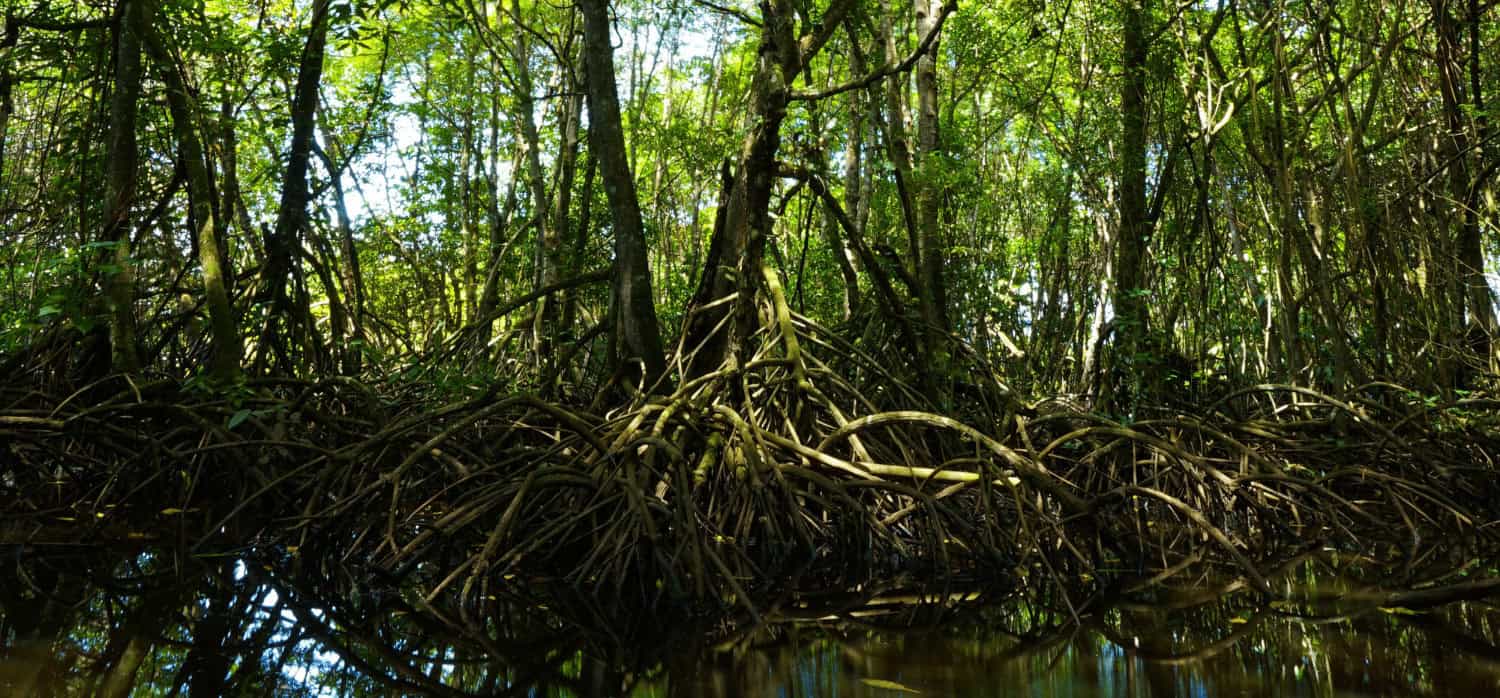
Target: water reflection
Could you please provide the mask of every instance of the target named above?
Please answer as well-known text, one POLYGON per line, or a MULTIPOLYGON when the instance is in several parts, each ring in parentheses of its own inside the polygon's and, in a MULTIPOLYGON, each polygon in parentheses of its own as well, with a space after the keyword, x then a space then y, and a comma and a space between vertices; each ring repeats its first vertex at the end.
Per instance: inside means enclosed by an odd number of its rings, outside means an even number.
POLYGON ((851 607, 849 600, 804 596, 765 610, 764 622, 738 634, 701 617, 620 619, 580 599, 526 596, 547 585, 519 580, 508 601, 486 618, 440 625, 445 613, 402 591, 370 591, 336 601, 318 595, 317 586, 225 557, 211 564, 133 553, 105 560, 93 553, 6 556, 0 571, 0 695, 208 696, 445 695, 603 696, 1037 696, 1041 697, 1278 695, 1283 696, 1422 695, 1500 695, 1499 612, 1487 603, 1473 602, 1426 610, 1369 608, 1340 615, 1256 604, 1247 594, 1205 595, 1203 604, 1135 600, 1075 619, 1068 613, 1030 605, 934 599, 893 589, 851 607))
MULTIPOLYGON (((1241 609, 1231 600, 1221 605, 1170 613, 1146 608, 1116 609, 1083 624, 1036 637, 1016 638, 1000 634, 984 619, 957 620, 941 629, 922 631, 867 629, 838 625, 791 629, 779 643, 758 645, 740 654, 714 656, 694 673, 681 675, 689 696, 836 696, 895 695, 1085 697, 1278 695, 1283 696, 1429 695, 1467 696, 1500 694, 1500 664, 1493 641, 1495 611, 1472 603, 1419 614, 1377 610, 1351 617, 1308 619, 1268 610, 1241 609)), ((638 695, 662 695, 656 686, 638 695)))

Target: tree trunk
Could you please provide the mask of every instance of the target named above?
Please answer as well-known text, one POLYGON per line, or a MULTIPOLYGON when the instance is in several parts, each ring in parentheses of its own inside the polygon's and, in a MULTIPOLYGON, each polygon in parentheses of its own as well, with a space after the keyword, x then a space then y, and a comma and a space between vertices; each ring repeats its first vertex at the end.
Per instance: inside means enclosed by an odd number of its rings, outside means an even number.
POLYGON ((8 128, 10 118, 14 111, 13 89, 14 83, 12 55, 19 40, 20 22, 11 11, 5 14, 4 27, 0 29, 0 184, 4 183, 5 164, 8 128))
POLYGON ((230 265, 223 253, 225 246, 213 204, 213 189, 196 117, 197 107, 181 73, 159 34, 151 31, 147 37, 147 45, 166 88, 167 101, 182 160, 185 164, 190 202, 190 220, 195 227, 199 259, 206 297, 210 323, 211 351, 208 374, 220 382, 231 382, 239 376, 242 349, 226 281, 230 265))
POLYGON ((1491 167, 1485 157, 1491 134, 1482 90, 1483 74, 1481 63, 1483 9, 1477 0, 1469 0, 1467 9, 1469 90, 1468 101, 1471 107, 1465 127, 1472 123, 1472 148, 1468 158, 1472 163, 1467 172, 1463 202, 1464 219, 1457 246, 1468 320, 1467 335, 1470 350, 1494 369, 1492 348, 1498 330, 1491 291, 1484 274, 1484 260, 1481 218, 1491 167))
MULTIPOLYGON (((342 182, 343 166, 335 168, 330 160, 325 162, 329 169, 329 185, 332 190, 338 237, 338 255, 343 262, 338 269, 345 296, 350 328, 354 339, 361 344, 369 342, 365 330, 365 295, 363 278, 342 182)), ((358 374, 362 367, 363 346, 346 346, 343 358, 343 371, 348 374, 358 374)))
MULTIPOLYGON (((262 344, 274 350, 287 350, 287 343, 281 333, 282 324, 298 328, 297 336, 310 354, 315 338, 300 268, 300 236, 306 225, 309 194, 307 177, 313 141, 328 27, 330 0, 316 0, 312 8, 308 37, 301 57, 291 111, 292 133, 290 154, 283 179, 276 223, 266 242, 265 287, 260 299, 270 301, 271 307, 262 344), (292 293, 288 291, 289 276, 293 286, 292 293)), ((282 369, 291 373, 296 366, 282 365, 282 369)))
MULTIPOLYGON (((1443 132, 1439 138, 1441 162, 1445 163, 1449 200, 1437 202, 1439 236, 1445 229, 1458 228, 1451 247, 1458 263, 1449 276, 1444 272, 1444 282, 1451 290, 1447 316, 1448 331, 1453 346, 1463 346, 1472 335, 1475 339, 1484 335, 1485 323, 1479 319, 1471 300, 1476 300, 1473 278, 1484 291, 1483 315, 1493 322, 1483 275, 1483 259, 1479 236, 1478 221, 1469 195, 1472 181, 1472 140, 1465 109, 1467 100, 1460 48, 1459 26, 1451 7, 1453 0, 1431 0, 1430 8, 1436 40, 1435 53, 1438 72, 1438 84, 1443 106, 1443 132), (1458 225, 1453 225, 1451 210, 1456 202, 1461 204, 1458 225)), ((1467 383, 1466 372, 1459 361, 1450 360, 1443 379, 1454 387, 1462 387, 1467 383)), ((1439 243, 1440 248, 1448 246, 1444 241, 1439 243)))
POLYGON ((785 120, 791 97, 790 85, 840 24, 853 5, 850 0, 835 0, 820 19, 820 26, 803 28, 800 37, 794 22, 794 6, 789 0, 766 0, 761 3, 760 43, 751 80, 749 132, 743 140, 737 166, 723 196, 702 275, 692 301, 684 332, 684 349, 692 354, 687 370, 689 379, 716 371, 734 354, 748 348, 742 344, 752 336, 759 323, 754 299, 760 287, 764 247, 773 223, 768 204, 777 178, 781 123, 785 120), (712 303, 733 296, 732 302, 706 307, 712 303))
POLYGON ((164 623, 170 622, 168 617, 183 595, 180 588, 170 586, 163 588, 153 588, 146 591, 117 630, 112 633, 104 654, 108 661, 108 667, 95 694, 103 698, 127 698, 133 691, 139 669, 145 663, 164 623))
MULTIPOLYGON (((842 171, 844 194, 844 209, 862 237, 864 220, 859 212, 866 209, 867 201, 863 194, 863 154, 865 135, 865 116, 866 108, 861 99, 862 91, 854 90, 849 93, 849 124, 842 171)), ((840 236, 832 251, 839 264, 840 270, 845 279, 845 316, 848 320, 859 314, 862 308, 862 299, 858 282, 856 262, 857 258, 840 236)), ((864 74, 863 61, 850 60, 857 74, 864 74)))
MULTIPOLYGON (((950 328, 948 316, 944 269, 947 252, 940 219, 942 195, 942 164, 939 159, 939 125, 937 71, 938 44, 934 42, 917 60, 915 72, 918 102, 916 164, 916 205, 919 255, 916 260, 922 295, 920 302, 927 348, 941 370, 946 361, 947 354, 945 337, 950 328)), ((939 0, 914 0, 918 36, 925 38, 937 30, 939 0)))
POLYGON ((114 90, 111 99, 106 194, 107 211, 101 239, 112 244, 112 271, 108 272, 105 285, 106 300, 111 316, 110 336, 112 365, 118 371, 133 372, 141 367, 137 345, 136 324, 133 309, 135 286, 131 255, 133 220, 132 213, 137 187, 138 151, 135 131, 138 98, 140 93, 142 38, 150 23, 150 0, 121 0, 120 20, 116 34, 114 90))
MULTIPOLYGON (((899 73, 886 80, 886 109, 884 122, 887 151, 894 173, 902 217, 907 235, 908 257, 906 263, 909 267, 907 277, 917 277, 920 273, 921 246, 913 188, 915 181, 913 150, 908 138, 906 74, 899 73)), ((896 63, 902 58, 896 46, 893 26, 894 10, 889 0, 882 0, 882 19, 879 27, 886 65, 896 63)), ((921 309, 921 289, 913 287, 913 292, 921 309)))
MULTIPOLYGON (((1116 238, 1113 293, 1115 345, 1113 366, 1131 375, 1120 378, 1150 386, 1150 376, 1138 374, 1147 367, 1136 359, 1146 351, 1146 340, 1149 334, 1144 265, 1150 235, 1146 194, 1147 104, 1147 81, 1149 0, 1123 0, 1123 43, 1122 47, 1120 181, 1117 192, 1118 234, 1116 238)), ((1121 388, 1112 377, 1101 388, 1121 388)))
MULTIPOLYGON (((572 189, 576 178, 580 136, 579 125, 583 108, 583 95, 573 81, 565 79, 563 83, 569 95, 564 101, 559 117, 561 148, 557 164, 556 190, 553 200, 553 220, 549 228, 549 238, 545 241, 544 252, 556 269, 555 275, 559 278, 570 278, 579 272, 575 255, 567 254, 566 247, 570 239, 568 235, 571 228, 572 189)), ((552 318, 552 330, 560 337, 567 337, 571 330, 571 314, 564 312, 571 292, 562 292, 550 298, 543 300, 552 318)))
POLYGON ((627 161, 615 76, 607 0, 578 0, 578 6, 582 12, 585 46, 590 148, 598 163, 612 217, 615 259, 612 281, 612 362, 620 368, 640 362, 641 370, 633 376, 649 389, 660 384, 665 367, 652 290, 646 244, 634 180, 627 161))
MULTIPOLYGON (((534 85, 529 65, 531 60, 530 36, 519 28, 512 46, 515 80, 516 120, 520 128, 525 151, 525 169, 530 198, 530 217, 537 247, 535 251, 536 267, 533 290, 552 286, 560 279, 558 257, 561 246, 557 231, 553 230, 548 219, 550 208, 545 176, 540 157, 540 138, 535 113, 534 85)), ((540 299, 533 339, 538 361, 544 364, 550 355, 559 313, 552 299, 545 296, 540 299)), ((518 23, 523 11, 519 0, 513 0, 513 17, 518 23)), ((541 373, 546 373, 546 367, 542 366, 541 373)))
POLYGON ((246 240, 255 241, 256 231, 243 202, 238 176, 238 162, 237 153, 238 143, 236 125, 237 116, 233 110, 233 106, 229 98, 225 97, 220 106, 219 119, 221 131, 220 136, 220 164, 222 175, 220 214, 224 221, 233 220, 246 240))
MULTIPOLYGON (((475 118, 472 102, 465 100, 462 126, 460 130, 460 154, 458 172, 460 199, 459 221, 462 252, 462 287, 460 296, 464 301, 468 322, 478 321, 478 255, 481 247, 474 212, 474 172, 478 170, 477 164, 480 159, 475 151, 475 118)), ((467 87, 472 91, 475 80, 475 65, 472 51, 465 48, 465 64, 467 87)))

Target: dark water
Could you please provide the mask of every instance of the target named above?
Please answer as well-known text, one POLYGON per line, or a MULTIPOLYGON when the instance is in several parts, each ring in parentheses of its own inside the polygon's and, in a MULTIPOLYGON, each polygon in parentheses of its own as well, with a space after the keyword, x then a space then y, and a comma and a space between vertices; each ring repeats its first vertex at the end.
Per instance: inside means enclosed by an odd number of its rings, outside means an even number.
MULTIPOLYGON (((1028 643, 986 632, 983 627, 953 628, 931 632, 808 632, 775 647, 760 648, 737 659, 706 663, 688 681, 693 695, 824 696, 932 695, 939 696, 1338 696, 1393 695, 1500 696, 1500 667, 1494 647, 1455 627, 1454 622, 1479 621, 1487 628, 1494 618, 1470 608, 1453 608, 1415 618, 1396 618, 1384 613, 1338 622, 1314 622, 1271 615, 1253 616, 1216 630, 1147 621, 1136 632, 1101 626, 1073 629, 1048 642, 1028 643)), ((666 695, 662 690, 642 690, 636 695, 666 695)))
POLYGON ((771 610, 752 631, 730 632, 722 622, 689 629, 647 617, 634 631, 578 625, 540 604, 513 606, 502 616, 481 621, 487 640, 451 636, 413 617, 410 605, 356 600, 338 605, 313 605, 306 591, 225 563, 222 574, 173 577, 140 565, 115 570, 110 580, 72 578, 51 566, 11 562, 0 579, 0 695, 265 696, 419 695, 644 696, 1230 696, 1500 695, 1500 611, 1482 601, 1421 610, 1370 607, 1341 613, 1260 605, 1247 594, 1164 595, 1074 617, 1064 610, 996 599, 979 603, 889 593, 832 611, 797 603, 771 610))

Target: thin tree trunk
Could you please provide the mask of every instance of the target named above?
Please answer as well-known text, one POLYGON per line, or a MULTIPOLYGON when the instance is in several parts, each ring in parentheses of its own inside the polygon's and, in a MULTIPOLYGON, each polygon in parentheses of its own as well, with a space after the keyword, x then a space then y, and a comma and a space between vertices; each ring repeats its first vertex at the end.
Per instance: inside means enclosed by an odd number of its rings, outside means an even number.
POLYGON ((133 222, 132 212, 137 190, 138 152, 136 134, 137 103, 140 95, 142 38, 150 23, 151 0, 121 0, 120 20, 116 34, 114 87, 110 109, 108 168, 106 179, 106 201, 108 206, 101 239, 112 243, 112 271, 106 275, 105 294, 111 317, 110 335, 112 364, 117 371, 134 372, 141 367, 137 344, 136 323, 133 310, 135 288, 134 269, 131 255, 133 222))
MULTIPOLYGON (((537 246, 535 257, 537 263, 533 290, 553 285, 559 280, 558 257, 560 245, 557 231, 553 230, 548 219, 550 208, 546 188, 546 180, 540 157, 540 139, 535 113, 534 86, 530 68, 531 46, 527 32, 517 29, 513 46, 514 72, 516 80, 516 114, 525 150, 525 166, 530 198, 530 216, 537 246)), ((539 300, 540 305, 533 337, 537 357, 543 364, 550 355, 558 313, 552 298, 544 297, 539 300)), ((519 0, 513 0, 512 16, 517 22, 523 14, 519 0)), ((541 372, 546 373, 544 365, 541 372)))
MULTIPOLYGON (((312 7, 308 37, 300 60, 291 113, 292 133, 290 154, 283 179, 276 223, 266 242, 265 291, 262 298, 271 302, 271 315, 267 320, 263 344, 284 351, 288 345, 281 333, 283 322, 288 328, 297 327, 295 338, 300 338, 306 350, 312 351, 315 338, 300 268, 300 236, 306 225, 309 194, 307 178, 312 147, 329 20, 330 0, 316 0, 312 7), (293 290, 288 290, 289 276, 293 290)), ((281 366, 288 372, 294 371, 296 366, 281 366)))
MULTIPOLYGON (((942 196, 942 164, 939 159, 939 124, 937 70, 938 45, 935 41, 916 61, 915 75, 918 101, 916 162, 917 172, 915 184, 919 255, 916 261, 922 294, 920 304, 929 354, 940 367, 946 362, 947 352, 944 337, 950 329, 944 275, 946 249, 940 217, 942 196)), ((917 34, 924 38, 937 31, 939 0, 914 0, 917 34)))
MULTIPOLYGON (((494 202, 499 195, 495 181, 499 178, 497 173, 491 175, 491 204, 489 214, 489 236, 488 263, 485 283, 481 292, 479 316, 483 325, 479 347, 485 346, 493 335, 493 315, 499 301, 500 275, 503 269, 503 261, 510 248, 523 231, 519 230, 508 239, 504 237, 517 204, 517 182, 513 176, 507 186, 503 203, 494 202)), ((517 152, 511 167, 512 174, 518 170, 521 154, 517 152)))
POLYGON ((221 141, 220 166, 222 170, 222 180, 220 213, 225 221, 233 220, 238 227, 241 235, 248 240, 255 240, 256 232, 243 201, 238 176, 237 138, 236 125, 237 118, 233 110, 232 104, 227 97, 221 103, 219 117, 221 131, 221 141))
MULTIPOLYGON (((1479 245, 1478 222, 1470 203, 1471 167, 1471 134, 1464 111, 1466 104, 1464 70, 1460 53, 1459 27, 1451 7, 1454 0, 1431 0, 1430 8, 1436 41, 1435 51, 1438 85, 1443 107, 1443 132, 1439 138, 1441 159, 1447 167, 1448 200, 1435 202, 1439 227, 1435 234, 1441 236, 1450 228, 1458 229, 1452 240, 1452 251, 1457 257, 1457 266, 1450 273, 1445 266, 1439 266, 1445 287, 1452 288, 1446 315, 1447 332, 1454 346, 1464 346, 1471 324, 1465 317, 1474 315, 1466 305, 1472 296, 1470 279, 1476 277, 1480 285, 1484 285, 1482 250, 1479 245), (1460 204, 1457 225, 1452 221, 1454 204, 1460 204)), ((1463 387, 1468 381, 1460 361, 1447 358, 1443 381, 1453 387, 1463 387)), ((1479 323, 1475 321, 1472 325, 1476 336, 1483 332, 1479 323)), ((1487 301, 1484 314, 1490 315, 1487 301)), ((1448 247, 1447 241, 1442 241, 1440 247, 1448 247)))
MULTIPOLYGON (((863 90, 850 90, 848 97, 848 126, 842 173, 844 211, 862 238, 865 219, 861 212, 867 211, 867 198, 863 196, 864 176, 864 153, 867 117, 872 104, 867 106, 865 102, 871 102, 863 90)), ((845 280, 845 296, 846 320, 860 314, 863 305, 858 280, 858 256, 839 236, 840 243, 832 248, 845 280)), ((852 51, 850 59, 851 70, 858 75, 867 73, 862 51, 852 51)))
MULTIPOLYGON (((562 83, 569 95, 564 101, 559 117, 559 126, 561 138, 561 151, 558 156, 556 193, 553 198, 553 220, 547 242, 552 246, 544 251, 557 268, 556 274, 560 278, 570 278, 578 272, 575 255, 566 254, 565 246, 569 241, 573 200, 572 191, 576 177, 580 138, 579 127, 583 109, 584 95, 572 79, 565 79, 562 83)), ((571 316, 559 310, 567 306, 571 293, 566 292, 547 301, 547 308, 555 315, 560 315, 560 322, 554 320, 554 331, 563 336, 571 331, 571 316)), ((572 72, 564 69, 565 74, 572 72)))
MULTIPOLYGON (((903 275, 913 279, 919 275, 921 262, 921 246, 913 188, 915 181, 913 150, 908 137, 907 94, 906 85, 907 75, 899 73, 886 80, 885 142, 894 173, 901 212, 907 234, 908 259, 906 263, 912 272, 903 275)), ((882 0, 882 19, 879 27, 886 64, 893 64, 901 59, 895 40, 893 23, 894 13, 890 0, 882 0)), ((920 308, 922 301, 920 288, 912 288, 920 308)))
POLYGON ((1469 0, 1467 24, 1469 43, 1468 59, 1470 119, 1473 125, 1471 162, 1464 200, 1464 221, 1458 246, 1468 319, 1468 336, 1470 349, 1482 360, 1489 362, 1493 371, 1495 358, 1492 354, 1492 347, 1499 329, 1494 311, 1494 301, 1485 274, 1481 218, 1489 179, 1493 171, 1485 156, 1490 139, 1489 121, 1482 89, 1483 73, 1481 62, 1483 9, 1478 0, 1469 0))
MULTIPOLYGON (((338 268, 345 296, 349 323, 353 338, 362 344, 368 341, 365 329, 365 295, 363 278, 342 182, 343 167, 334 168, 332 161, 324 161, 329 170, 329 185, 332 190, 338 237, 339 255, 343 262, 338 268)), ((349 346, 344 348, 343 369, 346 374, 358 374, 362 366, 363 347, 359 346, 349 346)))
MULTIPOLYGON (((1150 376, 1137 373, 1146 370, 1145 362, 1135 361, 1146 349, 1145 343, 1149 333, 1144 266, 1148 243, 1149 227, 1146 191, 1147 103, 1148 20, 1150 16, 1149 0, 1123 0, 1123 29, 1121 107, 1120 183, 1117 192, 1117 204, 1119 233, 1115 241, 1115 250, 1113 295, 1115 347, 1113 366, 1131 373, 1138 385, 1151 386, 1150 376)), ((1117 388, 1113 380, 1107 380, 1104 389, 1117 388)))
POLYGON ((12 71, 13 62, 12 57, 20 35, 20 21, 11 13, 6 13, 4 25, 0 30, 0 186, 5 184, 5 167, 8 127, 11 116, 14 112, 13 90, 14 78, 12 71))
POLYGON ((242 346, 229 296, 226 280, 229 264, 223 253, 225 246, 214 208, 213 188, 195 114, 198 110, 184 78, 159 34, 152 32, 147 35, 147 46, 166 88, 167 101, 181 157, 185 165, 190 203, 190 219, 196 228, 196 239, 210 322, 211 350, 208 373, 218 381, 231 382, 239 375, 242 346))
MULTIPOLYGON (((475 118, 472 102, 465 100, 462 126, 460 130, 460 154, 458 172, 460 195, 460 209, 458 213, 462 251, 462 286, 460 295, 468 312, 468 322, 478 321, 478 255, 481 247, 473 208, 474 194, 474 179, 472 175, 479 160, 475 152, 475 118)), ((465 64, 467 87, 472 91, 475 81, 475 65, 472 51, 465 48, 465 64)))
POLYGON ((647 249, 633 175, 629 169, 620 116, 607 4, 607 0, 578 0, 583 17, 588 100, 590 149, 598 162, 612 217, 615 259, 612 283, 612 363, 621 367, 639 362, 642 369, 637 377, 649 389, 660 384, 665 367, 652 291, 647 249))
MULTIPOLYGON (((579 269, 587 251, 588 240, 592 229, 593 197, 598 168, 597 158, 590 157, 587 162, 582 190, 579 220, 573 231, 572 247, 569 253, 568 262, 569 269, 579 269)), ((570 290, 565 295, 563 326, 571 329, 577 322, 579 303, 579 294, 570 290)))

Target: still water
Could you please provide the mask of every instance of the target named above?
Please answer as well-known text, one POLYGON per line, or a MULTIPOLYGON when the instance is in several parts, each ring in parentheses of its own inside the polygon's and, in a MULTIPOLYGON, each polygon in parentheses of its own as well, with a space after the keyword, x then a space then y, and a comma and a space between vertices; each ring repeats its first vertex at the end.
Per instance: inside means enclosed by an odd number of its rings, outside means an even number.
POLYGON ((11 562, 0 577, 0 695, 265 696, 391 696, 426 695, 798 697, 805 696, 1028 696, 1060 698, 1162 696, 1500 696, 1500 611, 1483 601, 1430 609, 1378 608, 1309 611, 1284 604, 1265 606, 1244 593, 1163 596, 1080 614, 1002 600, 933 602, 932 597, 897 593, 835 604, 796 600, 768 610, 750 631, 729 631, 724 623, 701 622, 694 628, 638 615, 636 629, 566 620, 542 602, 516 606, 485 623, 485 640, 447 635, 400 603, 313 604, 308 589, 246 574, 243 565, 183 581, 140 568, 102 584, 80 581, 50 567, 11 562))
MULTIPOLYGON (((1336 622, 1317 622, 1272 616, 1233 616, 1234 623, 1217 631, 1147 622, 1127 634, 1101 626, 1070 629, 1051 641, 1027 643, 987 633, 983 627, 963 627, 924 632, 849 631, 829 633, 805 632, 777 646, 758 648, 741 658, 705 662, 686 680, 689 695, 736 696, 1029 696, 1057 698, 1160 696, 1362 696, 1381 695, 1500 696, 1500 668, 1494 646, 1452 626, 1463 617, 1480 620, 1472 609, 1452 608, 1418 618, 1393 618, 1384 613, 1336 622)), ((662 695, 646 690, 638 695, 662 695)))

